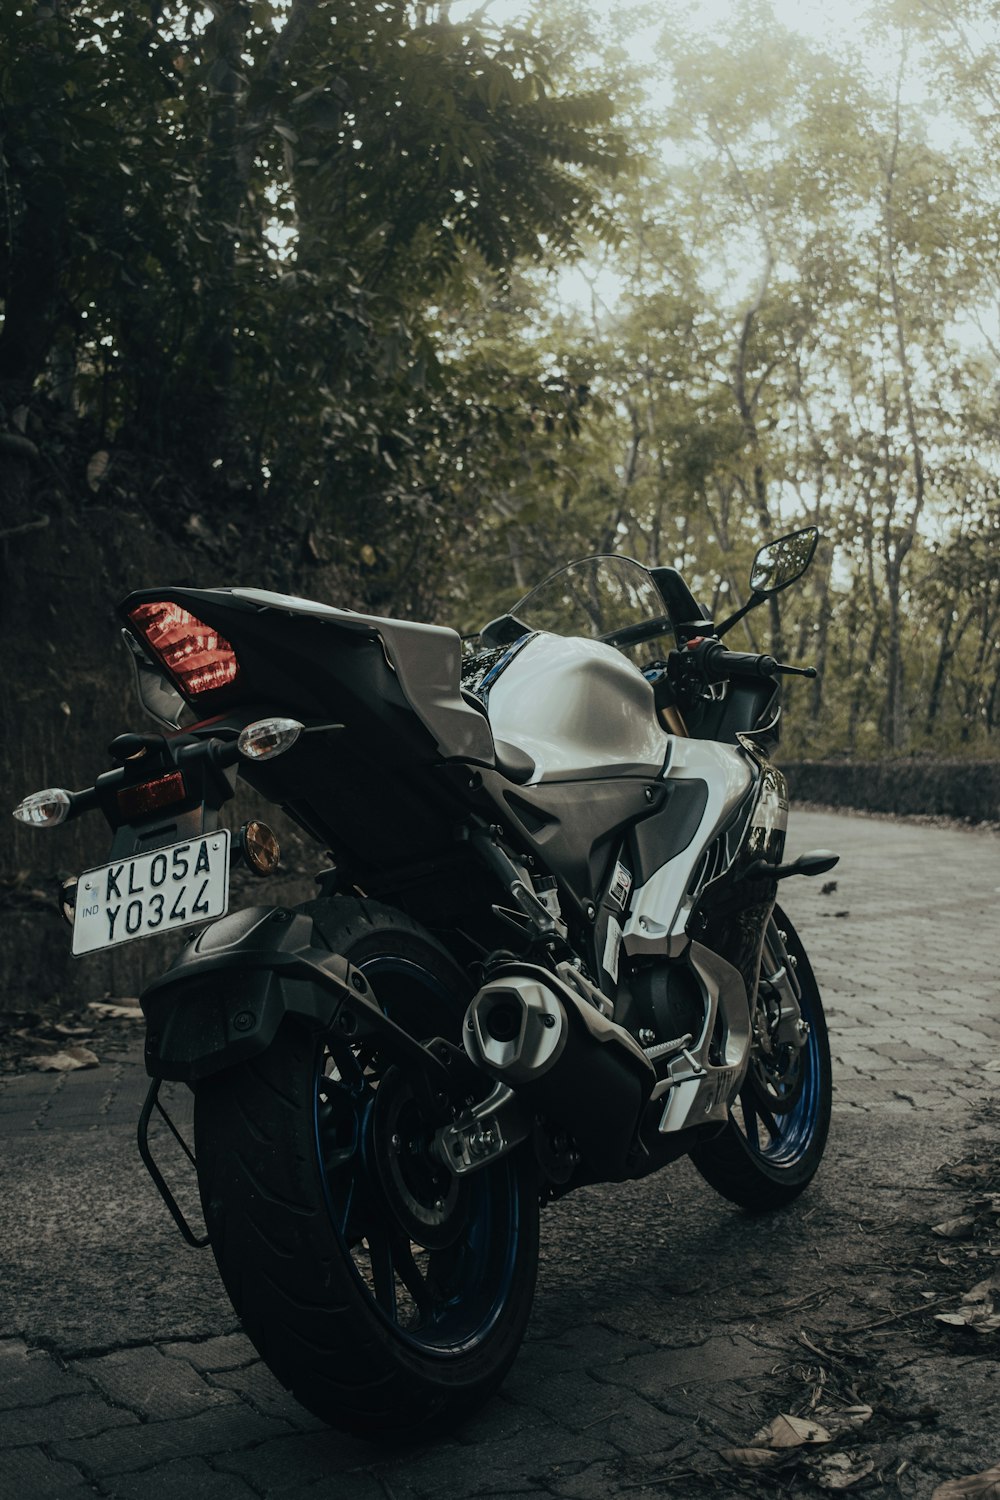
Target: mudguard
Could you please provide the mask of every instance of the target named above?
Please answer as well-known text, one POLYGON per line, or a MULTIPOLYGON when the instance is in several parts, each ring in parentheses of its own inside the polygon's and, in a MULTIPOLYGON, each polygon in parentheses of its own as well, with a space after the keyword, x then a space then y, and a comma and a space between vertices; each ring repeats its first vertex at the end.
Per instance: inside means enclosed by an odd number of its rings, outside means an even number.
POLYGON ((383 1027, 386 1023, 361 972, 323 945, 309 916, 281 907, 254 907, 235 912, 202 929, 164 974, 152 982, 139 998, 147 1023, 145 1058, 147 1072, 153 1078, 191 1083, 259 1054, 270 1045, 284 1016, 294 1014, 322 1029, 341 1024, 345 1032, 358 1030, 360 1015, 383 1027))

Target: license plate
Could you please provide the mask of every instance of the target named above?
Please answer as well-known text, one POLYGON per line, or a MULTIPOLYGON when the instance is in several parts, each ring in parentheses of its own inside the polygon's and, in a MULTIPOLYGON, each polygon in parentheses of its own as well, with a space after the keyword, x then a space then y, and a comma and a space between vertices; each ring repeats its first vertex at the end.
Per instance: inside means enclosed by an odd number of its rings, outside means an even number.
POLYGON ((187 841, 105 865, 81 875, 77 888, 72 951, 77 956, 131 941, 188 926, 224 915, 228 907, 230 830, 222 829, 187 841))

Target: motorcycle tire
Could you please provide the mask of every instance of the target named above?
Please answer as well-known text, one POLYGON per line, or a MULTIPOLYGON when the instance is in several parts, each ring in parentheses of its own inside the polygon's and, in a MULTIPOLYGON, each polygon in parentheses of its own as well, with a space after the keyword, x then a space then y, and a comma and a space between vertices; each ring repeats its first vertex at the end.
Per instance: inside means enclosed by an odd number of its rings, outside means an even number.
MULTIPOLYGON (((497 1389, 521 1345, 532 1301, 538 1258, 538 1186, 532 1157, 522 1149, 459 1181, 426 1151, 433 1130, 404 1071, 379 1055, 377 1043, 353 1044, 287 1016, 268 1051, 196 1086, 195 1145, 203 1209, 219 1272, 244 1329, 270 1369, 307 1409, 335 1427, 357 1434, 406 1440, 452 1429, 497 1389)), ((301 905, 325 943, 362 971, 385 1012, 420 1040, 441 1034, 458 1040, 470 983, 443 947, 408 917, 373 902, 336 898, 301 905)))
POLYGON ((795 960, 795 973, 799 983, 801 1016, 811 1029, 802 1050, 792 1054, 786 1092, 768 1097, 766 1079, 753 1058, 739 1095, 731 1107, 728 1122, 720 1134, 690 1153, 693 1163, 704 1179, 724 1197, 750 1212, 765 1212, 789 1204, 809 1185, 819 1166, 828 1137, 832 1097, 832 1078, 829 1040, 821 997, 808 957, 788 918, 777 906, 772 921, 783 932, 786 954, 795 960))

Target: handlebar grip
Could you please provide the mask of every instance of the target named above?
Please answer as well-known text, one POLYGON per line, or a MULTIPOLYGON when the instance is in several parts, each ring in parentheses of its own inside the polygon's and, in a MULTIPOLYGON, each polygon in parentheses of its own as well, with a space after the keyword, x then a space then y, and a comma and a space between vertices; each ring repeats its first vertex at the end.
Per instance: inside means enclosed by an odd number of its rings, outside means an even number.
POLYGON ((720 645, 713 645, 706 653, 704 662, 705 674, 710 680, 721 681, 733 676, 748 676, 764 678, 775 676, 780 668, 776 660, 773 656, 729 651, 720 645))

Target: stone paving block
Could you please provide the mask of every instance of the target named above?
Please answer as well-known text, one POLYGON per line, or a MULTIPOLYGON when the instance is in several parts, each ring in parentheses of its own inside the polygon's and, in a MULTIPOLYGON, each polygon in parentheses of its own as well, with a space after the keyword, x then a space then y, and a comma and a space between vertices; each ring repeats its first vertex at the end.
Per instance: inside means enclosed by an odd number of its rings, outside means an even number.
POLYGON ((333 1482, 328 1477, 297 1486, 282 1492, 282 1500, 388 1500, 387 1492, 380 1482, 370 1473, 339 1473, 333 1482))
POLYGON ((872 1051, 892 1061, 919 1066, 939 1064, 938 1054, 899 1039, 889 1042, 869 1043, 872 1051))
POLYGON ((89 1388, 80 1376, 63 1370, 53 1357, 42 1350, 29 1352, 23 1341, 3 1338, 0 1342, 0 1411, 12 1407, 43 1403, 57 1397, 87 1392, 89 1388))
POLYGON ((547 1413, 556 1421, 580 1433, 586 1433, 626 1454, 635 1454, 668 1448, 688 1435, 688 1427, 662 1412, 626 1384, 608 1383, 588 1377, 582 1371, 547 1377, 543 1380, 520 1379, 516 1368, 504 1386, 514 1399, 547 1413))
POLYGON ((627 1496, 632 1500, 689 1500, 690 1488, 683 1479, 678 1482, 678 1488, 673 1488, 664 1476, 672 1468, 681 1471, 689 1466, 684 1455, 696 1451, 689 1443, 663 1454, 649 1453, 641 1462, 625 1459, 612 1463, 600 1463, 589 1466, 576 1475, 556 1477, 549 1486, 549 1492, 563 1500, 607 1500, 618 1495, 627 1496))
POLYGON ((161 1344, 160 1349, 165 1356, 185 1360, 198 1371, 209 1372, 229 1370, 248 1365, 259 1356, 244 1333, 236 1331, 197 1342, 188 1340, 161 1344))
POLYGON ((547 1488, 561 1476, 574 1474, 601 1460, 614 1460, 615 1452, 608 1444, 547 1421, 503 1442, 460 1445, 451 1444, 427 1450, 421 1458, 400 1458, 394 1463, 380 1463, 378 1472, 398 1500, 405 1496, 433 1496, 433 1500, 466 1500, 487 1495, 503 1495, 547 1488))
POLYGON ((511 1378, 509 1375, 500 1393, 483 1408, 462 1425, 460 1436, 461 1442, 473 1444, 504 1441, 515 1436, 528 1428, 548 1421, 548 1417, 541 1410, 525 1401, 515 1399, 507 1394, 511 1378))
POLYGON ((52 1459, 36 1447, 24 1447, 0 1452, 0 1494, 18 1500, 62 1500, 65 1495, 74 1495, 78 1492, 92 1494, 92 1489, 79 1470, 64 1462, 52 1459))
POLYGON ((667 1348, 635 1358, 604 1373, 607 1380, 626 1385, 660 1406, 671 1393, 699 1386, 762 1376, 773 1367, 777 1356, 775 1349, 738 1335, 710 1335, 701 1342, 679 1348, 667 1348))
MULTIPOLYGON (((293 1490, 324 1480, 338 1498, 341 1480, 380 1462, 384 1457, 384 1449, 327 1429, 322 1432, 278 1437, 241 1452, 220 1453, 213 1461, 213 1467, 241 1476, 265 1495, 284 1498, 293 1490), (334 1480, 338 1490, 333 1490, 334 1480)), ((376 1489, 379 1500, 385 1500, 384 1490, 376 1489)))
POLYGON ((189 1458, 174 1461, 132 1474, 119 1476, 111 1482, 109 1500, 253 1500, 259 1493, 234 1475, 214 1470, 201 1458, 189 1458))
POLYGON ((278 1417, 303 1430, 329 1430, 328 1424, 314 1416, 291 1395, 260 1360, 246 1368, 211 1374, 209 1381, 211 1386, 220 1388, 250 1403, 253 1408, 267 1416, 278 1417))
POLYGON ((175 1458, 226 1453, 255 1444, 288 1431, 286 1423, 258 1415, 240 1404, 233 1402, 185 1419, 148 1423, 56 1446, 57 1456, 77 1465, 90 1474, 103 1477, 151 1467, 175 1458))
POLYGON ((93 1394, 62 1397, 40 1406, 20 1407, 5 1412, 2 1421, 3 1444, 9 1447, 54 1442, 66 1439, 85 1438, 138 1423, 133 1413, 111 1405, 93 1394))
POLYGON ((108 1398, 137 1412, 144 1418, 154 1422, 189 1416, 213 1406, 238 1400, 233 1391, 210 1386, 202 1375, 183 1360, 166 1358, 155 1346, 120 1350, 101 1357, 74 1363, 74 1371, 92 1381, 108 1398))
POLYGON ((533 1337, 530 1328, 518 1361, 533 1370, 549 1372, 571 1371, 590 1366, 616 1363, 651 1350, 649 1341, 635 1338, 599 1324, 576 1324, 556 1334, 533 1337))

